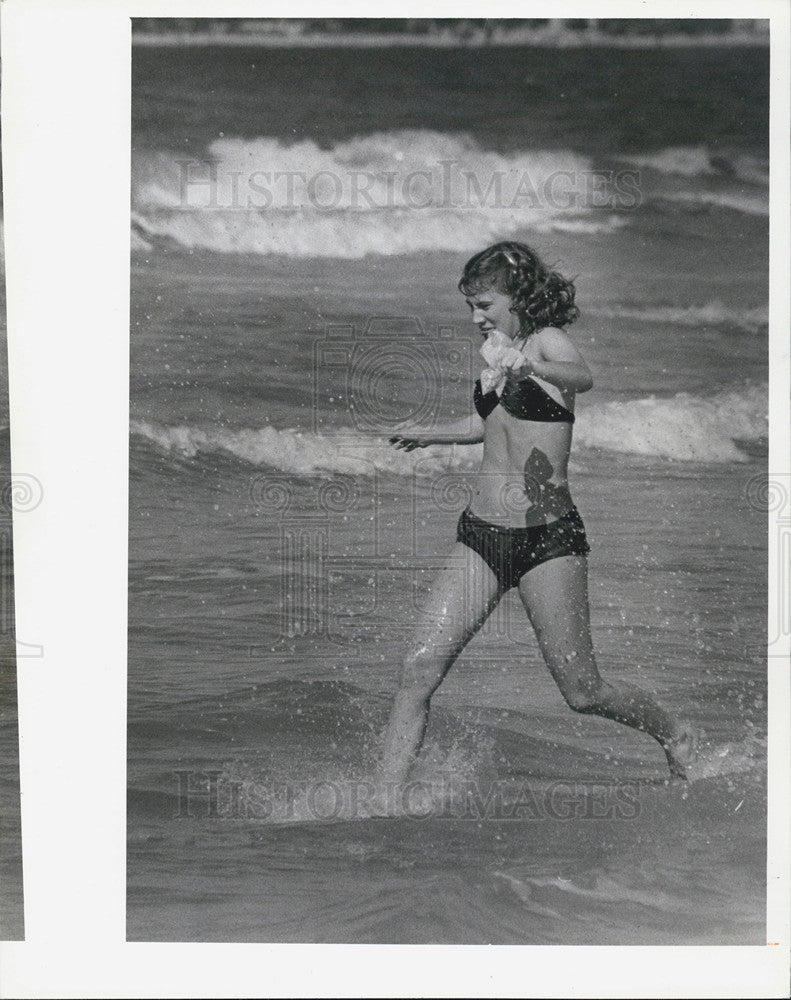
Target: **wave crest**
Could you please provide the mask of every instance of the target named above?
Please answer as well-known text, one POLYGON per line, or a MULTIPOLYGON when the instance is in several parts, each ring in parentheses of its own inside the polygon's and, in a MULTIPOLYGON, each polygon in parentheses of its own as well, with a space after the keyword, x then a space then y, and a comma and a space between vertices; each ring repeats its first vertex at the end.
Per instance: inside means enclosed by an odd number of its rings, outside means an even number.
MULTIPOLYGON (((368 476, 380 472, 402 475, 432 476, 449 470, 467 470, 478 466, 482 452, 481 445, 433 446, 410 453, 392 448, 384 438, 367 437, 347 429, 325 434, 269 427, 253 429, 203 428, 191 426, 168 426, 146 421, 133 421, 130 432, 161 450, 181 457, 194 458, 209 455, 226 455, 257 467, 268 467, 295 474, 336 473, 368 476)), ((669 399, 651 397, 623 402, 616 401, 581 410, 575 425, 575 447, 641 455, 683 461, 712 462, 747 462, 748 456, 736 441, 759 441, 767 435, 767 386, 756 386, 731 390, 703 399, 682 392, 669 399)))
POLYGON ((743 153, 711 152, 705 145, 690 147, 670 147, 647 154, 635 154, 618 156, 620 161, 643 169, 650 169, 662 174, 690 177, 715 176, 735 179, 768 186, 769 180, 768 163, 766 159, 743 153))
POLYGON ((708 398, 696 397, 684 392, 662 399, 651 397, 623 402, 615 401, 587 409, 575 425, 575 441, 578 446, 686 461, 713 462, 745 462, 749 457, 736 441, 759 441, 768 435, 767 386, 753 386, 746 389, 726 390, 708 398))
POLYGON ((500 152, 484 149, 468 133, 443 133, 426 129, 402 129, 360 136, 323 148, 309 138, 289 144, 273 137, 216 139, 201 158, 159 151, 137 152, 132 167, 133 250, 148 251, 161 240, 220 253, 270 254, 357 259, 369 254, 388 255, 429 251, 473 251, 484 243, 531 232, 607 233, 624 225, 644 198, 765 215, 768 211, 768 166, 760 158, 738 153, 712 152, 705 147, 677 147, 647 154, 614 154, 601 162, 617 169, 597 170, 590 159, 567 149, 500 152), (636 170, 648 170, 656 177, 645 190, 636 170), (673 177, 670 187, 661 180, 666 174, 673 177))
POLYGON ((642 305, 594 303, 585 308, 587 313, 608 318, 633 320, 641 322, 662 323, 695 327, 705 326, 718 327, 735 327, 750 333, 764 332, 768 324, 768 311, 766 307, 728 307, 718 300, 714 300, 701 306, 642 305))
POLYGON ((288 145, 269 137, 250 140, 223 138, 211 143, 206 158, 192 159, 162 152, 139 153, 133 164, 133 225, 136 249, 148 249, 155 240, 167 239, 187 248, 202 248, 217 252, 356 258, 371 254, 400 254, 430 250, 470 250, 521 230, 601 232, 626 224, 616 211, 625 197, 632 208, 635 192, 611 190, 610 213, 599 204, 591 210, 587 179, 591 166, 587 158, 566 150, 531 150, 507 154, 484 150, 468 134, 446 134, 428 130, 398 130, 357 137, 325 149, 308 139, 288 145))

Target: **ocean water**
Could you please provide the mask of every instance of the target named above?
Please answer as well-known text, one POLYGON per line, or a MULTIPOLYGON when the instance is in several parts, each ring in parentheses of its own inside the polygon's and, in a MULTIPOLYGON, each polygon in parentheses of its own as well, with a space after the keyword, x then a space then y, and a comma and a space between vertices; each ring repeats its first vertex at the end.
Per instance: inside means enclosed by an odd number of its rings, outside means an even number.
MULTIPOLYGON (((11 478, 9 423, 8 360, 6 318, 5 265, 2 235, 0 231, 0 940, 22 940, 24 935, 22 859, 19 765, 19 746, 16 661, 17 651, 14 615, 13 537, 12 509, 16 500, 20 507, 24 506, 25 481, 19 477, 16 486, 11 478)), ((21 656, 29 651, 20 643, 21 656)))
POLYGON ((765 942, 768 55, 762 48, 610 52, 606 50, 335 50, 194 48, 134 50, 133 97, 128 772, 128 936, 135 940, 615 944, 760 943, 765 942), (544 666, 518 599, 509 594, 435 694, 425 753, 398 817, 374 818, 369 807, 375 766, 404 643, 432 575, 443 565, 479 454, 477 446, 395 452, 385 440, 400 419, 444 419, 469 413, 480 343, 455 285, 465 259, 490 241, 524 238, 576 281, 581 317, 570 332, 594 371, 595 389, 579 398, 569 479, 591 540, 590 595, 595 646, 604 675, 636 681, 705 731, 701 759, 687 785, 668 785, 660 748, 641 733, 568 711, 544 666))

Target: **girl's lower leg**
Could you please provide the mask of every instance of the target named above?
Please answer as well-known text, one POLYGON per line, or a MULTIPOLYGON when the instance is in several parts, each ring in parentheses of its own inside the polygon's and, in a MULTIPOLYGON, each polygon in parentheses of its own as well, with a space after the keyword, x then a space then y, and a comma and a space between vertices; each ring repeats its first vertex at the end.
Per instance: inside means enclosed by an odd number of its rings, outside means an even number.
POLYGON ((662 745, 673 777, 685 777, 685 767, 694 759, 697 741, 695 730, 687 724, 678 722, 661 707, 653 697, 637 687, 624 683, 610 683, 602 678, 597 667, 591 639, 587 584, 587 563, 583 557, 563 557, 541 564, 527 574, 520 583, 520 595, 533 625, 547 665, 569 705, 577 711, 609 718, 649 734, 662 745))
POLYGON ((429 708, 429 696, 414 693, 408 690, 401 690, 395 696, 386 732, 380 773, 383 780, 402 784, 406 781, 410 768, 421 748, 426 730, 429 708))
POLYGON ((625 683, 613 684, 602 680, 596 695, 591 702, 579 707, 578 710, 610 719, 647 733, 659 742, 665 753, 673 777, 686 777, 686 767, 693 761, 697 747, 697 734, 691 726, 678 722, 651 696, 636 686, 625 683))
POLYGON ((602 680, 592 702, 581 710, 614 720, 647 733, 662 743, 671 741, 677 734, 675 721, 652 697, 638 687, 624 682, 615 684, 602 680))

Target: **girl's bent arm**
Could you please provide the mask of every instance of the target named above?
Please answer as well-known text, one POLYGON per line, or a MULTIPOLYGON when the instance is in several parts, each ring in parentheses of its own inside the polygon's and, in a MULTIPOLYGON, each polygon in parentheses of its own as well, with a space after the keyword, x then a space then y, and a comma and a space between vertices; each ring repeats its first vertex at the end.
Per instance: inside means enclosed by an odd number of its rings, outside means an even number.
POLYGON ((573 343, 563 331, 553 328, 546 328, 538 333, 538 344, 541 360, 530 362, 520 370, 527 375, 533 375, 557 386, 562 390, 571 390, 577 393, 587 392, 593 386, 593 378, 588 366, 573 343))
POLYGON ((562 390, 571 390, 577 393, 583 393, 589 390, 593 384, 593 379, 590 371, 585 363, 580 364, 571 362, 551 362, 541 361, 525 367, 524 372, 544 380, 556 386, 562 390))

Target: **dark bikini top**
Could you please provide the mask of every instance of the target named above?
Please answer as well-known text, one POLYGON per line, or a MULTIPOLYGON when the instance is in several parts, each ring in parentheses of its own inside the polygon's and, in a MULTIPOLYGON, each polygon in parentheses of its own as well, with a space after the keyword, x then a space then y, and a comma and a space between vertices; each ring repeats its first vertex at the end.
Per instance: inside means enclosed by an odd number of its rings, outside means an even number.
POLYGON ((495 390, 483 394, 480 380, 476 380, 473 401, 478 414, 485 420, 500 402, 506 412, 517 419, 547 422, 566 422, 573 423, 575 418, 573 413, 558 403, 535 381, 530 376, 518 380, 508 379, 502 394, 499 398, 495 390))

